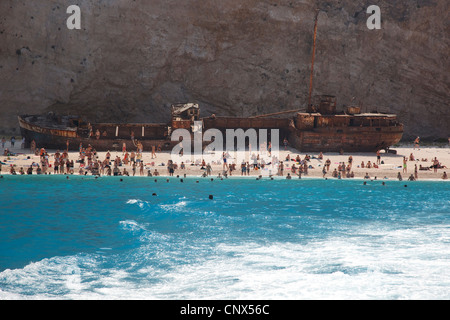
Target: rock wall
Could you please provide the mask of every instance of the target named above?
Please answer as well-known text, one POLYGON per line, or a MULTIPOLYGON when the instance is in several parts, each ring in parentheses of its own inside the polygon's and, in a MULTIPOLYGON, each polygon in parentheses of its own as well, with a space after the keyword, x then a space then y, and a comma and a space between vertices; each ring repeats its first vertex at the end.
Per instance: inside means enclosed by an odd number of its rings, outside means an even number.
POLYGON ((318 27, 313 94, 336 94, 339 105, 360 104, 364 111, 378 110, 398 114, 405 127, 405 140, 419 134, 424 139, 450 136, 449 55, 449 11, 447 0, 354 1, 350 0, 283 0, 279 1, 231 0, 80 0, 74 2, 57 0, 1 0, 0 5, 0 133, 18 133, 17 114, 49 112, 82 114, 92 121, 168 122, 170 104, 180 102, 198 102, 203 116, 211 114, 245 116, 307 107, 315 9, 320 9, 318 27), (365 10, 374 3, 381 8, 382 30, 369 30, 366 25, 369 15, 365 10), (65 23, 70 15, 65 11, 70 4, 77 4, 81 9, 81 30, 69 30, 65 23))

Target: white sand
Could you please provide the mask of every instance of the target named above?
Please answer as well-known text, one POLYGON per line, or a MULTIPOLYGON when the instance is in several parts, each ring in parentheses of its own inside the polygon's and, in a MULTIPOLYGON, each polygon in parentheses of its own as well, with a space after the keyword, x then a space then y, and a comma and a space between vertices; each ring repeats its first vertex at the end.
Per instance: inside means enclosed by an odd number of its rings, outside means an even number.
MULTIPOLYGON (((431 167, 432 160, 436 157, 445 168, 439 169, 435 173, 433 169, 427 171, 418 170, 418 180, 433 179, 441 179, 444 171, 450 176, 450 147, 424 147, 414 149, 412 145, 393 148, 398 154, 387 154, 381 151, 381 160, 385 163, 376 168, 360 168, 362 160, 366 165, 367 162, 376 163, 377 158, 375 153, 354 153, 350 154, 324 153, 323 160, 313 159, 307 164, 313 165, 313 169, 309 169, 307 177, 322 177, 322 168, 328 158, 331 162, 330 170, 326 177, 332 178, 331 173, 342 161, 347 165, 349 156, 353 156, 353 164, 352 169, 355 178, 362 178, 368 173, 371 178, 384 179, 382 178, 396 179, 399 171, 405 181, 414 171, 415 166, 431 167), (408 157, 407 174, 402 171, 403 157, 408 157), (415 156, 415 161, 408 161, 411 153, 415 156)), ((17 173, 22 166, 26 170, 33 162, 40 163, 40 157, 30 153, 30 149, 21 149, 18 141, 15 148, 11 148, 9 141, 4 145, 17 155, 12 157, 0 156, 0 160, 7 164, 2 165, 1 174, 9 174, 11 165, 13 165, 17 173)), ((143 150, 143 159, 145 166, 144 176, 147 176, 147 169, 153 172, 156 168, 162 176, 168 175, 167 164, 171 157, 170 152, 157 152, 157 159, 151 159, 151 152, 143 150)), ((279 151, 279 159, 285 163, 284 175, 291 171, 291 167, 294 163, 298 168, 298 163, 284 161, 287 155, 294 159, 298 155, 303 159, 306 153, 289 148, 279 151)), ((206 171, 201 169, 201 165, 192 165, 187 162, 185 170, 176 169, 174 175, 200 176, 206 171)), ((264 170, 250 170, 250 176, 267 176, 271 173, 276 175, 278 170, 277 165, 266 165, 264 170)), ((74 174, 78 175, 80 164, 75 161, 79 159, 79 153, 70 151, 69 158, 75 162, 74 174)), ((224 172, 222 164, 212 164, 212 177, 224 172)), ((55 150, 47 150, 51 165, 53 165, 55 150)), ((232 176, 241 176, 240 164, 236 164, 236 171, 232 171, 232 176)), ((111 159, 114 160, 116 156, 122 157, 122 152, 111 151, 111 159)), ((124 166, 132 176, 132 169, 131 164, 119 167, 121 172, 124 166)), ((107 152, 98 152, 98 160, 104 160, 107 152)), ((307 153, 311 156, 317 157, 318 153, 307 153)), ((53 173, 53 166, 46 171, 53 173)), ((139 176, 139 168, 136 168, 136 176, 139 176)), ((233 161, 229 158, 228 163, 233 161)), ((33 174, 37 173, 35 168, 33 174)))

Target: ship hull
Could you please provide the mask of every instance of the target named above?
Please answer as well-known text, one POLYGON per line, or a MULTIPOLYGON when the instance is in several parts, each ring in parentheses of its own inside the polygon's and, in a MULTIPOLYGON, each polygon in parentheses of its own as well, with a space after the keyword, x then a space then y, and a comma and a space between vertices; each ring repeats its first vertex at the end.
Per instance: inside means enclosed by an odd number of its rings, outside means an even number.
POLYGON ((289 144, 302 152, 375 152, 383 149, 385 150, 399 142, 403 134, 403 125, 393 127, 379 127, 361 128, 357 127, 339 128, 320 128, 308 131, 300 130, 296 130, 290 137, 289 144))
MULTIPOLYGON (((403 125, 397 121, 395 115, 373 114, 347 115, 323 115, 319 113, 299 113, 293 118, 256 118, 214 117, 202 119, 204 130, 219 129, 224 135, 228 129, 234 130, 239 129, 246 131, 250 129, 266 129, 268 141, 272 139, 271 134, 272 129, 278 129, 280 146, 287 137, 290 146, 304 152, 375 152, 382 149, 386 150, 400 141, 403 134, 403 125)), ((179 142, 170 140, 169 128, 168 124, 94 124, 87 126, 89 130, 84 126, 70 126, 75 118, 66 118, 64 123, 59 119, 30 116, 18 116, 22 135, 25 139, 25 147, 30 147, 30 143, 34 140, 37 148, 79 150, 80 144, 84 147, 91 146, 98 151, 116 150, 120 151, 125 143, 127 151, 137 149, 137 141, 142 144, 144 151, 151 151, 153 146, 161 150, 171 150, 179 142), (94 136, 93 132, 99 133, 94 136)), ((172 128, 178 127, 186 121, 172 121, 172 128)), ((203 147, 209 142, 203 140, 203 147)))
MULTIPOLYGON (((85 148, 90 146, 98 151, 121 151, 125 142, 127 150, 135 150, 137 140, 142 144, 144 151, 151 151, 153 146, 158 147, 162 150, 171 150, 179 142, 158 138, 145 138, 137 136, 136 140, 120 138, 90 137, 81 137, 75 129, 68 128, 64 129, 52 128, 47 128, 26 120, 24 117, 19 117, 19 123, 22 137, 25 137, 25 147, 29 148, 34 139, 37 148, 42 148, 60 150, 79 150, 80 144, 85 148)), ((110 127, 114 127, 111 123, 110 127)))
POLYGON ((244 130, 252 129, 279 129, 279 145, 283 145, 283 139, 287 137, 289 145, 303 152, 375 152, 383 149, 387 149, 401 140, 403 133, 403 125, 401 124, 377 126, 378 118, 371 117, 372 121, 365 117, 359 119, 364 126, 351 126, 350 121, 352 117, 330 116, 316 116, 319 118, 314 121, 314 115, 307 114, 307 118, 311 118, 311 123, 306 123, 307 128, 299 128, 295 125, 301 126, 305 124, 305 117, 302 124, 296 118, 296 124, 289 118, 238 118, 220 117, 213 119, 203 119, 205 129, 213 128, 221 130, 224 134, 227 129, 235 129, 240 128, 244 130), (321 127, 314 128, 314 122, 321 127), (369 126, 371 122, 374 126, 369 126), (369 121, 366 123, 361 121, 369 121))

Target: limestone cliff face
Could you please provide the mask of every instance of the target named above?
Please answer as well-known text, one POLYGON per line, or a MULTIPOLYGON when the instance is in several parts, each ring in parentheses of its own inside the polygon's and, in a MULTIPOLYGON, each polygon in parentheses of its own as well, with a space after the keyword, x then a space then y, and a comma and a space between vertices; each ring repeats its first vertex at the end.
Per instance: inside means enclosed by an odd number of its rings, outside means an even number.
POLYGON ((445 137, 450 134, 449 57, 449 10, 447 0, 400 0, 396 1, 348 0, 283 0, 277 1, 233 0, 80 0, 76 2, 57 0, 1 0, 0 5, 0 133, 18 132, 17 115, 24 113, 41 113, 50 111, 82 114, 93 121, 168 122, 170 104, 180 102, 199 102, 203 116, 211 114, 245 116, 306 107, 308 96, 315 8, 320 9, 318 27, 313 94, 335 94, 340 105, 361 104, 364 111, 378 110, 397 113, 404 124, 406 139, 415 135, 432 138, 445 137), (81 30, 69 30, 66 26, 67 8, 72 3, 81 7, 81 30), (369 30, 365 24, 369 16, 365 10, 374 3, 381 8, 382 30, 369 30))

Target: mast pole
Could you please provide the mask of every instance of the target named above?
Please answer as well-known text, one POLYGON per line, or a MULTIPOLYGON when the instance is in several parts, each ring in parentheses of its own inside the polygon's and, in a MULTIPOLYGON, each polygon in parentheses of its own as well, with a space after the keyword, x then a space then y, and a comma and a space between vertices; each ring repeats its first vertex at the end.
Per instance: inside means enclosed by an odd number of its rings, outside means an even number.
POLYGON ((315 51, 316 43, 317 27, 318 19, 319 9, 316 10, 315 21, 314 29, 313 46, 312 59, 311 64, 310 83, 309 93, 308 104, 308 109, 311 110, 311 97, 312 93, 313 77, 314 67, 315 51))

